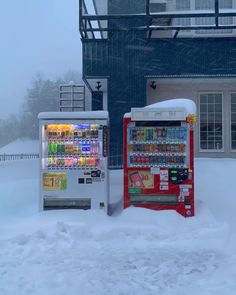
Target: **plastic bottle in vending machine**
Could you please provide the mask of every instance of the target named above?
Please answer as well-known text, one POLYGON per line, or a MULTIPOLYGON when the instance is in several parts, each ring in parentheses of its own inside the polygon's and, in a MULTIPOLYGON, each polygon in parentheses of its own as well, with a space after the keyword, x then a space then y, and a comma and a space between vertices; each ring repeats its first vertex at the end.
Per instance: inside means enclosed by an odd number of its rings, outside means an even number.
POLYGON ((73 158, 71 158, 73 157, 69 158, 69 167, 73 167, 73 158))
POLYGON ((86 157, 82 157, 81 160, 81 165, 84 166, 86 165, 86 157))
POLYGON ((49 167, 49 169, 52 165, 52 158, 47 158, 47 167, 49 167))
POLYGON ((44 127, 46 131, 46 133, 47 139, 51 139, 51 129, 50 125, 45 125, 44 127))
POLYGON ((153 140, 156 140, 154 141, 158 140, 158 129, 156 126, 153 131, 153 140))
POLYGON ((141 155, 135 155, 134 158, 134 163, 135 165, 139 165, 141 161, 140 156, 141 155))
POLYGON ((90 144, 90 153, 93 155, 97 154, 96 153, 96 142, 95 141, 91 141, 90 144))
POLYGON ((61 146, 59 142, 57 142, 57 149, 56 153, 59 154, 61 153, 61 147, 60 149, 61 146))
POLYGON ((49 155, 52 154, 52 143, 50 142, 48 142, 48 153, 49 155))
POLYGON ((75 155, 77 155, 78 154, 77 149, 77 142, 73 142, 72 144, 73 150, 72 154, 75 155))
POLYGON ((62 143, 61 144, 61 154, 65 154, 65 146, 64 142, 62 143))
POLYGON ((82 166, 82 157, 79 157, 77 160, 77 166, 80 167, 82 166))
POLYGON ((55 154, 56 154, 57 150, 57 146, 56 142, 52 142, 51 145, 52 143, 52 153, 55 154))
POLYGON ((181 140, 186 141, 187 139, 187 129, 185 127, 181 127, 181 140))
POLYGON ((76 139, 74 140, 78 139, 78 125, 74 124, 73 127, 73 139, 76 139))
POLYGON ((56 158, 52 158, 52 162, 50 163, 52 163, 52 167, 56 167, 57 163, 56 158))
POLYGON ((163 128, 162 129, 162 136, 163 140, 166 140, 167 132, 165 127, 163 128))
POLYGON ((95 149, 95 153, 97 156, 99 152, 98 147, 98 141, 95 141, 95 146, 94 144, 95 149))
POLYGON ((95 158, 91 158, 91 166, 94 167, 96 166, 96 159, 95 158))
POLYGON ((73 157, 73 167, 77 167, 78 163, 77 158, 75 157, 73 157))
POLYGON ((162 128, 159 127, 157 130, 158 134, 158 140, 162 140, 162 128))
POLYGON ((134 157, 135 156, 131 155, 130 154, 129 161, 131 165, 134 164, 134 157))

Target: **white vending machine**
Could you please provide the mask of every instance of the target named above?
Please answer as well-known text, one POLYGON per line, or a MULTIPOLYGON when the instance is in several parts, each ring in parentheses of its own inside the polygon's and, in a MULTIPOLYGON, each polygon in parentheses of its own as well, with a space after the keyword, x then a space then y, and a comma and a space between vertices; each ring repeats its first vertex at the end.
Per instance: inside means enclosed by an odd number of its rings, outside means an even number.
POLYGON ((104 209, 107 214, 108 210, 108 191, 109 184, 108 161, 108 122, 109 124, 108 112, 104 111, 87 111, 83 112, 47 112, 38 114, 39 122, 40 154, 40 210, 61 209, 104 209))

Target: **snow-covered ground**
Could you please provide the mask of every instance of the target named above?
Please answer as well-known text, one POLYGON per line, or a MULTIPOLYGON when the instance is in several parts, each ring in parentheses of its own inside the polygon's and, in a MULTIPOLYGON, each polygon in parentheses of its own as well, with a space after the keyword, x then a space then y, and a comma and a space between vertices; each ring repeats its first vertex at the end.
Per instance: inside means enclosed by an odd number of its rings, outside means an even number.
POLYGON ((34 140, 24 139, 26 140, 20 139, 18 139, 12 142, 7 145, 0 148, 0 154, 19 154, 24 153, 22 154, 29 153, 39 153, 39 144, 38 140, 34 140))
MULTIPOLYGON (((236 160, 228 159, 195 159, 196 205, 196 217, 185 219, 173 211, 155 211, 138 208, 129 208, 110 217, 105 215, 103 211, 97 210, 84 211, 76 210, 68 210, 38 212, 38 160, 24 160, 0 163, 0 295, 38 295, 117 294, 130 295, 134 294, 183 295, 236 295, 236 244, 235 223, 236 195, 234 191, 234 172, 236 160)), ((111 189, 112 201, 122 197, 122 171, 111 171, 111 189)))

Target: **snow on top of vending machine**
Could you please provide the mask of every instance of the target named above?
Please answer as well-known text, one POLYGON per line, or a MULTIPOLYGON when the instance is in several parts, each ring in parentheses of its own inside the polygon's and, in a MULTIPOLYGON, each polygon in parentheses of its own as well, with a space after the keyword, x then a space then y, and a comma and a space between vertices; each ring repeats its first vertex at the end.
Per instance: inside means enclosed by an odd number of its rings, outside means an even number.
MULTIPOLYGON (((186 113, 186 117, 187 116, 190 114, 196 114, 196 104, 191 99, 181 98, 177 98, 175 99, 169 99, 164 101, 151 104, 145 107, 144 108, 144 109, 148 108, 157 109, 178 109, 184 109, 186 113)), ((131 117, 131 112, 124 114, 124 117, 131 117)))
POLYGON ((42 112, 38 114, 38 118, 41 119, 108 119, 109 116, 107 111, 84 111, 80 112, 42 112))

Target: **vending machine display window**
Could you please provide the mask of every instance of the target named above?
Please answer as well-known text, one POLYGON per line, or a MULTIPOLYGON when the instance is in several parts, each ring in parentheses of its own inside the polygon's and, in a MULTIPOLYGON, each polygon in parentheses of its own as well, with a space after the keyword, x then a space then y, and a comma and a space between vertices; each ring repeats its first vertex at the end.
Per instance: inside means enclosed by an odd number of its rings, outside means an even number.
POLYGON ((176 122, 174 125, 173 122, 157 122, 137 122, 136 124, 133 122, 128 123, 127 138, 128 147, 127 156, 128 167, 142 167, 140 168, 151 167, 186 168, 189 164, 189 156, 187 152, 189 144, 188 127, 185 122, 176 122))
POLYGON ((103 125, 99 124, 89 124, 45 124, 43 127, 43 143, 44 147, 43 152, 43 168, 46 168, 50 170, 77 169, 91 169, 98 168, 101 163, 99 160, 101 155, 102 147, 103 125))

